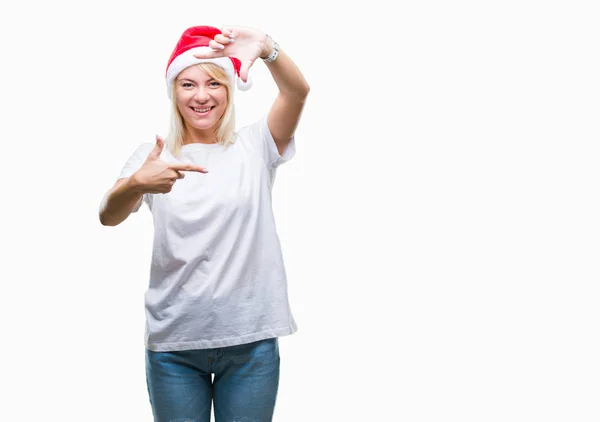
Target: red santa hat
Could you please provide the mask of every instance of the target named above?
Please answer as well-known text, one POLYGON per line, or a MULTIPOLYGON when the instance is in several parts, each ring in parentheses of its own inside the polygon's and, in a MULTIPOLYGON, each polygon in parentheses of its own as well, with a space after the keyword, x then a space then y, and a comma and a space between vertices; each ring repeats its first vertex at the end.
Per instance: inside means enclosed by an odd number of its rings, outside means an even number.
POLYGON ((214 51, 209 45, 209 41, 213 39, 216 35, 222 33, 219 29, 208 26, 195 26, 185 30, 176 45, 168 61, 166 72, 166 76, 167 92, 170 99, 171 96, 172 84, 178 74, 188 67, 199 63, 208 62, 213 63, 223 68, 227 73, 234 88, 237 84, 238 89, 245 91, 251 87, 251 81, 243 82, 240 77, 241 61, 234 57, 224 57, 201 59, 194 57, 194 54, 207 51, 214 51))

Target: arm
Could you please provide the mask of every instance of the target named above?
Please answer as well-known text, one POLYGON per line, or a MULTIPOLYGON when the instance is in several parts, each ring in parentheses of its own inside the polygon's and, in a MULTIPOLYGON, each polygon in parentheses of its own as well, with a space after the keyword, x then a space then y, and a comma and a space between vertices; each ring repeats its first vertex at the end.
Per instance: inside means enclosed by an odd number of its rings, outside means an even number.
POLYGON ((133 211, 138 206, 142 199, 143 193, 137 189, 135 181, 132 177, 120 178, 111 189, 107 193, 100 204, 99 216, 101 224, 105 226, 116 226, 125 220, 133 211))
POLYGON ((167 193, 171 191, 173 185, 177 180, 185 177, 184 172, 191 172, 207 173, 206 168, 186 163, 167 163, 159 159, 164 147, 164 141, 157 135, 156 145, 148 155, 140 168, 130 176, 119 179, 103 199, 100 206, 99 215, 101 224, 108 226, 116 226, 125 220, 139 205, 144 193, 152 194, 167 193))
MULTIPOLYGON (((278 94, 267 116, 267 124, 277 146, 279 154, 283 153, 296 129, 309 90, 309 86, 298 68, 285 52, 280 51, 279 56, 271 63, 265 62, 279 90, 278 94)), ((205 59, 220 57, 236 57, 241 61, 240 78, 246 83, 249 69, 258 58, 268 56, 272 50, 274 45, 272 40, 263 32, 253 28, 238 26, 223 27, 221 34, 217 34, 209 44, 212 50, 194 54, 196 58, 205 59)))
MULTIPOLYGON (((268 126, 277 146, 279 154, 282 155, 289 143, 297 127, 310 87, 297 66, 285 52, 281 50, 275 61, 271 63, 265 62, 279 90, 279 92, 268 114, 267 121, 268 126)), ((265 57, 269 55, 273 48, 273 42, 268 36, 265 41, 265 45, 262 51, 261 57, 265 57)))

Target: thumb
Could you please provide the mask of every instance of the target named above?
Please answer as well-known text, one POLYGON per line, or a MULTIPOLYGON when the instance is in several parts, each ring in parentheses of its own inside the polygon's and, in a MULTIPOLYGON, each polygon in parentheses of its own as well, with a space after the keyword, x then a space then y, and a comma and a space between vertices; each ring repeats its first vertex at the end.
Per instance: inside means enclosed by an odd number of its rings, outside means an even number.
POLYGON ((158 135, 156 135, 156 142, 155 146, 148 156, 148 158, 154 159, 158 159, 163 150, 164 146, 164 140, 158 135))
POLYGON ((250 67, 254 64, 254 60, 243 60, 241 64, 240 73, 240 77, 245 84, 248 80, 248 75, 250 67))

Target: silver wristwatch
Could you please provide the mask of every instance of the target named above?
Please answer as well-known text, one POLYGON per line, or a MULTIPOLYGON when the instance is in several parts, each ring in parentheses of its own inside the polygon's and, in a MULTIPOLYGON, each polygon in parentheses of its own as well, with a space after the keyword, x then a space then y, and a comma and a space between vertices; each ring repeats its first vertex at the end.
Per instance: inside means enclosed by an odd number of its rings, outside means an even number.
POLYGON ((276 42, 267 34, 267 38, 271 40, 273 44, 273 48, 270 54, 266 57, 261 57, 262 60, 268 63, 271 63, 275 61, 279 53, 279 48, 280 50, 278 43, 276 42))

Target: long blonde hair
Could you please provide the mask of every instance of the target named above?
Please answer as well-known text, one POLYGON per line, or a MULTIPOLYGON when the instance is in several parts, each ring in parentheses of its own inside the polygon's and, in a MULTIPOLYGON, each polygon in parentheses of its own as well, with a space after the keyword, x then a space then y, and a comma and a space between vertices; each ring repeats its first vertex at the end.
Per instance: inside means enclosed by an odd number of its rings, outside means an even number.
MULTIPOLYGON (((227 97, 228 101, 226 109, 223 115, 217 123, 217 142, 226 145, 233 143, 235 136, 235 115, 233 97, 233 89, 229 77, 223 68, 211 62, 195 64, 208 74, 207 75, 227 88, 227 97)), ((184 143, 187 132, 184 120, 177 106, 177 91, 175 85, 177 82, 177 77, 173 82, 171 100, 171 107, 170 130, 165 140, 166 146, 174 156, 178 156, 184 143)))

